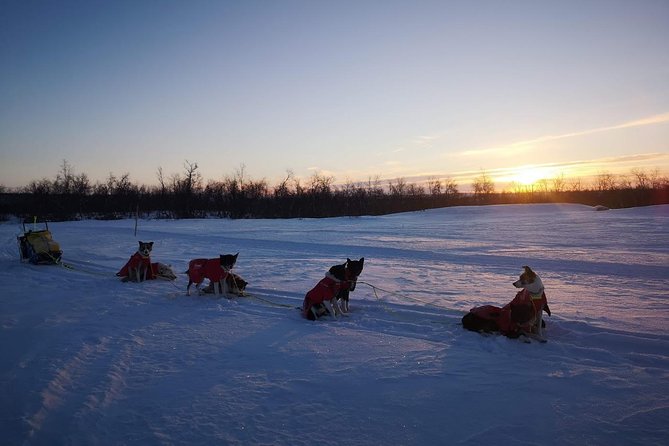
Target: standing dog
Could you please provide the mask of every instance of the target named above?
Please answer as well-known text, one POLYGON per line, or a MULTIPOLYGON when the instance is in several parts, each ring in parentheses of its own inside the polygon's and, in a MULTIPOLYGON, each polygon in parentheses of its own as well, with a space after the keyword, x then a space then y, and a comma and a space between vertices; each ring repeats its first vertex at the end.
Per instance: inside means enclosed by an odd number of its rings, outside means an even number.
POLYGON ((550 317, 551 313, 544 290, 544 286, 539 276, 528 266, 523 266, 523 271, 520 275, 518 280, 512 283, 514 287, 522 289, 511 304, 511 317, 513 321, 518 323, 528 334, 536 335, 540 340, 544 340, 543 335, 543 314, 544 310, 550 317), (514 304, 518 299, 519 303, 514 304))
POLYGON ((152 266, 150 256, 154 242, 145 242, 139 241, 139 246, 137 252, 132 255, 128 261, 116 275, 122 277, 122 281, 127 282, 125 281, 141 282, 147 280, 151 280, 156 278, 156 273, 152 266))
POLYGON ((191 284, 195 283, 199 294, 200 292, 200 286, 204 279, 209 279, 213 285, 214 294, 219 294, 227 292, 226 278, 235 264, 239 253, 234 255, 228 254, 222 255, 218 258, 210 259, 195 259, 190 261, 187 272, 189 279, 186 291, 188 296, 191 284))
POLYGON ((303 316, 310 320, 314 320, 328 313, 336 318, 338 314, 342 315, 348 312, 348 304, 349 292, 355 289, 358 277, 362 272, 364 265, 364 258, 354 261, 347 258, 346 263, 331 267, 322 280, 306 294, 303 302, 302 311, 303 316), (340 299, 344 305, 345 311, 339 304, 340 299))

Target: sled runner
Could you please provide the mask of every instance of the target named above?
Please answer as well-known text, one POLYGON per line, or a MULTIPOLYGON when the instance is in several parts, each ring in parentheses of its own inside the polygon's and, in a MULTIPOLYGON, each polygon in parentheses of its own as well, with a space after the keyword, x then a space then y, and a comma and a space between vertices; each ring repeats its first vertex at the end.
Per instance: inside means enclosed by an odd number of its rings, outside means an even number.
POLYGON ((44 221, 44 229, 38 230, 35 229, 37 222, 33 222, 34 228, 26 231, 25 221, 23 224, 24 235, 18 237, 20 256, 21 262, 29 262, 33 264, 57 264, 61 262, 62 252, 59 245, 52 237, 52 235, 48 228, 48 223, 44 221))

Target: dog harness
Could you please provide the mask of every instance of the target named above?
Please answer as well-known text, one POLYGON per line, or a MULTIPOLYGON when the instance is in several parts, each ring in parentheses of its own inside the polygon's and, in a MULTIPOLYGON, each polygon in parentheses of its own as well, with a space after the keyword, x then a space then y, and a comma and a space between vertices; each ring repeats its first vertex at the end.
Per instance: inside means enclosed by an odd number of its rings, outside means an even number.
POLYGON ((131 269, 136 269, 142 267, 146 268, 147 272, 147 280, 151 280, 156 278, 156 272, 154 269, 156 264, 152 264, 150 257, 146 257, 142 256, 139 252, 132 255, 126 264, 122 267, 120 271, 116 273, 116 276, 123 277, 129 276, 131 269))

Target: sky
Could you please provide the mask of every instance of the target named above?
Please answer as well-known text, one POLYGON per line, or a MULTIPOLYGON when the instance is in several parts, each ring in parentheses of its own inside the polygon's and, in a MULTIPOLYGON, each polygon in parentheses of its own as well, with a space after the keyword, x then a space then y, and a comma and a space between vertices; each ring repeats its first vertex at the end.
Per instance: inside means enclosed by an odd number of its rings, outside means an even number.
POLYGON ((402 177, 409 181, 448 177, 463 183, 485 171, 497 181, 525 181, 542 177, 629 173, 632 168, 669 170, 669 1, 341 1, 36 1, 0 0, 0 186, 17 187, 42 178, 54 178, 63 160, 95 182, 126 173, 138 184, 156 185, 158 167, 167 175, 184 172, 184 162, 197 163, 204 180, 219 180, 243 168, 247 176, 277 184, 291 171, 304 180, 315 174, 333 176, 338 183, 402 177))

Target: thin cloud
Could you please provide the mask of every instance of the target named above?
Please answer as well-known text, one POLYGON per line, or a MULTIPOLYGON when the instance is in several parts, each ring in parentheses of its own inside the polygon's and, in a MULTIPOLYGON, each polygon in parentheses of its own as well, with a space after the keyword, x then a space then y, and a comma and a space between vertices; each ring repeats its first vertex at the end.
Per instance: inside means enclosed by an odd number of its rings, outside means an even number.
POLYGON ((478 149, 461 152, 462 156, 471 156, 488 154, 500 151, 518 150, 522 149, 526 146, 552 141, 588 135, 622 129, 659 124, 669 122, 669 112, 612 126, 601 127, 577 132, 572 132, 559 135, 548 135, 532 139, 515 142, 507 145, 482 149, 478 149))

